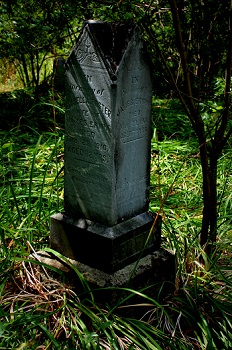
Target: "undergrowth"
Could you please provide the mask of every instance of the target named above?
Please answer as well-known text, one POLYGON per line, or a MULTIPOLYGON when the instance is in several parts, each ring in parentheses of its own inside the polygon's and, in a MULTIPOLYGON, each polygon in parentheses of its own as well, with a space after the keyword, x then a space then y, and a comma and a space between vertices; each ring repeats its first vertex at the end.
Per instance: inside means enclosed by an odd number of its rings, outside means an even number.
MULTIPOLYGON (((199 151, 196 141, 184 114, 176 100, 167 101, 155 100, 153 117, 154 131, 152 142, 151 173, 150 210, 161 213, 163 221, 162 228, 162 246, 175 252, 177 264, 175 283, 170 293, 162 294, 162 285, 157 286, 154 294, 154 286, 141 290, 122 289, 118 291, 121 296, 113 303, 98 301, 99 290, 93 291, 82 275, 73 267, 73 271, 85 289, 73 288, 65 278, 62 272, 53 270, 33 257, 28 258, 29 254, 48 247, 49 231, 49 219, 52 214, 62 211, 63 205, 63 131, 59 128, 42 132, 38 127, 38 119, 33 129, 33 119, 36 115, 31 112, 29 125, 19 125, 10 131, 1 131, 0 166, 1 186, 0 191, 1 201, 0 226, 0 349, 180 349, 230 349, 232 345, 232 269, 231 265, 232 241, 231 218, 231 147, 227 147, 221 157, 218 169, 219 227, 216 251, 210 258, 204 255, 198 239, 202 215, 201 178, 199 151), (204 265, 200 259, 200 255, 204 260, 204 265)), ((100 293, 108 292, 102 289, 100 293)))

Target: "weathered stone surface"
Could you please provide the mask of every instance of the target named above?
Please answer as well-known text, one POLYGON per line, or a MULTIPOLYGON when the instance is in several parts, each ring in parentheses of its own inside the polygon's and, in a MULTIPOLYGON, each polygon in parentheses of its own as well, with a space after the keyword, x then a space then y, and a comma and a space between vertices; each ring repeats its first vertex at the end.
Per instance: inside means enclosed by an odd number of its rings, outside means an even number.
POLYGON ((74 220, 66 217, 62 214, 56 214, 51 217, 51 248, 58 251, 67 257, 78 261, 108 273, 112 273, 120 269, 159 248, 160 244, 161 217, 156 218, 156 224, 151 232, 150 230, 155 219, 151 214, 143 213, 129 220, 110 227, 87 220, 82 219, 74 220))
POLYGON ((148 209, 150 154, 151 119, 151 104, 152 88, 149 67, 147 63, 142 41, 137 30, 123 26, 114 29, 106 24, 95 22, 88 22, 74 47, 66 64, 66 115, 65 150, 65 214, 77 218, 82 217, 106 225, 111 226, 144 212, 148 209), (117 47, 112 54, 114 40, 118 42, 117 47), (120 48, 119 41, 120 37, 122 42, 120 48))
POLYGON ((57 258, 57 257, 45 251, 41 251, 31 255, 30 258, 35 258, 45 264, 61 270, 68 275, 72 270, 72 266, 78 269, 87 281, 89 283, 96 287, 112 287, 116 286, 121 287, 132 287, 136 289, 151 285, 158 282, 161 284, 164 281, 175 284, 176 260, 175 254, 172 251, 160 249, 154 253, 142 258, 138 261, 128 265, 122 269, 110 274, 89 266, 72 259, 68 259, 69 265, 67 265, 67 262, 57 258))
POLYGON ((65 166, 64 189, 64 213, 51 216, 51 247, 67 257, 108 274, 112 274, 160 248, 161 218, 148 213, 150 172, 151 116, 151 106, 152 88, 150 71, 143 42, 137 29, 131 25, 109 24, 99 22, 87 21, 66 63, 66 103, 64 160, 65 166))

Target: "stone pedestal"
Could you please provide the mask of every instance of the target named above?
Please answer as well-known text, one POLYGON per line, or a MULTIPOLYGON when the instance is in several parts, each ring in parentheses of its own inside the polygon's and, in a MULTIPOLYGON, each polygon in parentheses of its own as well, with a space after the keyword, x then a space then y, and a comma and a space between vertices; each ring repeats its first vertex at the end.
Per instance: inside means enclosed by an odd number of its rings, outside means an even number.
POLYGON ((114 287, 125 288, 125 287, 136 290, 142 289, 146 287, 152 287, 145 294, 155 293, 151 297, 153 298, 161 292, 161 288, 165 293, 175 290, 175 284, 176 262, 175 254, 171 251, 160 248, 154 252, 145 256, 138 261, 130 264, 123 268, 113 273, 107 273, 101 270, 96 269, 72 259, 68 258, 62 259, 51 253, 41 251, 31 255, 30 258, 35 259, 64 273, 67 279, 67 283, 76 287, 80 294, 82 291, 82 282, 74 270, 77 269, 85 279, 92 289, 100 288, 101 298, 104 301, 104 290, 101 288, 113 288, 111 292, 105 294, 106 298, 118 300, 117 297, 119 297, 123 290, 114 289, 114 287))
POLYGON ((113 273, 136 261, 136 260, 149 254, 160 247, 161 217, 155 218, 151 214, 147 213, 140 214, 133 218, 117 225, 110 227, 84 219, 75 220, 67 217, 61 213, 51 216, 51 248, 59 252, 69 258, 83 263, 89 266, 103 271, 107 273, 113 273), (154 220, 156 220, 156 224, 152 227, 154 220))
POLYGON ((83 29, 65 65, 66 89, 65 141, 64 150, 64 213, 51 216, 51 247, 65 256, 93 269, 97 269, 107 274, 113 274, 129 265, 159 249, 161 230, 161 218, 148 213, 149 202, 151 127, 151 108, 152 88, 150 68, 144 43, 137 28, 130 24, 109 24, 101 22, 88 21, 84 24, 83 29))

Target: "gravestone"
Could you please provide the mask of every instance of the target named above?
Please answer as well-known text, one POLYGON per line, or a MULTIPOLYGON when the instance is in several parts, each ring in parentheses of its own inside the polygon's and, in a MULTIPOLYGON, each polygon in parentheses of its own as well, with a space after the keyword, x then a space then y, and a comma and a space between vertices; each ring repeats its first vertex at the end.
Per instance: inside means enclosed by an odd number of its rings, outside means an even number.
POLYGON ((110 274, 124 268, 138 259, 160 248, 161 217, 156 217, 154 226, 154 215, 148 212, 149 200, 151 124, 151 103, 152 91, 151 74, 144 43, 137 28, 129 24, 111 24, 102 22, 88 21, 84 25, 81 33, 65 65, 66 85, 66 101, 64 163, 65 168, 64 181, 64 212, 51 216, 51 247, 67 257, 110 274))

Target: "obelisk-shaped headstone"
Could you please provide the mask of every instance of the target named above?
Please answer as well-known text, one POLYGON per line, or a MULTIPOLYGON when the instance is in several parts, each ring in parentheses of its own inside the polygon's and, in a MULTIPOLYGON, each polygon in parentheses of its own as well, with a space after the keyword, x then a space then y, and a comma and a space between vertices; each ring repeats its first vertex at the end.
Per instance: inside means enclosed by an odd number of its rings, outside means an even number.
POLYGON ((152 88, 150 71, 143 42, 137 29, 130 25, 88 21, 85 25, 66 63, 66 101, 64 161, 65 165, 64 204, 65 214, 51 217, 51 246, 65 255, 110 273, 119 269, 136 260, 141 253, 145 254, 159 247, 160 225, 149 235, 154 218, 147 212, 148 208, 150 161, 151 123, 151 106, 152 88))
MULTIPOLYGON (((116 63, 116 57, 113 57, 113 30, 109 25, 101 23, 88 23, 85 28, 70 56, 66 65, 66 75, 67 79, 66 90, 66 127, 65 150, 65 213, 74 217, 84 217, 103 224, 112 226, 124 220, 144 212, 148 209, 149 170, 150 159, 151 97, 152 92, 150 71, 145 59, 143 49, 143 44, 135 28, 132 33, 127 33, 127 40, 131 36, 129 43, 126 42, 125 37, 117 38, 123 42, 125 46, 121 53, 121 60, 116 63), (102 49, 102 42, 109 47, 108 58, 102 49), (99 38, 98 42, 94 32, 98 32, 99 38)), ((133 31, 130 27, 123 30, 133 31)))

